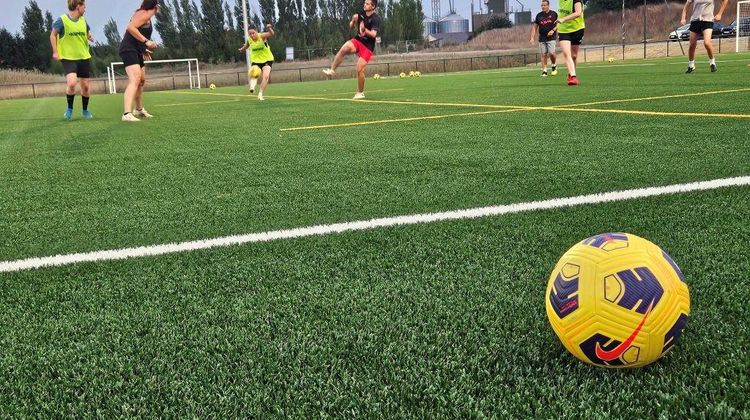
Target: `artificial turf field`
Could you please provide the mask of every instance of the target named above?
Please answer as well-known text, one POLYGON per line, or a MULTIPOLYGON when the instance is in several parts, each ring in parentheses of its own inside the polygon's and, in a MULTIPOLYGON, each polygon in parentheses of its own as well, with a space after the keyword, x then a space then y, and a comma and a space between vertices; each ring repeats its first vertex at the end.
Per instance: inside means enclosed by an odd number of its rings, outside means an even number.
POLYGON ((367 81, 367 101, 351 101, 354 80, 269 85, 264 103, 247 95, 244 87, 146 93, 146 108, 157 117, 140 123, 120 123, 122 95, 92 97, 94 120, 81 120, 79 96, 74 121, 63 121, 64 97, 0 102, 0 269, 0 387, 0 414, 24 417, 155 416, 164 417, 589 417, 750 417, 750 359, 745 352, 750 340, 750 187, 745 185, 606 203, 259 242, 187 252, 19 270, 13 264, 24 259, 181 242, 377 218, 457 210, 750 175, 750 55, 720 55, 718 73, 710 74, 703 58, 696 74, 684 75, 684 58, 580 65, 581 87, 565 87, 565 68, 556 77, 540 78, 538 69, 513 69, 367 81), (679 344, 661 361, 640 370, 608 370, 583 364, 564 350, 547 322, 544 306, 546 281, 558 258, 576 241, 610 230, 635 233, 661 245, 680 265, 691 291, 691 318, 679 344))

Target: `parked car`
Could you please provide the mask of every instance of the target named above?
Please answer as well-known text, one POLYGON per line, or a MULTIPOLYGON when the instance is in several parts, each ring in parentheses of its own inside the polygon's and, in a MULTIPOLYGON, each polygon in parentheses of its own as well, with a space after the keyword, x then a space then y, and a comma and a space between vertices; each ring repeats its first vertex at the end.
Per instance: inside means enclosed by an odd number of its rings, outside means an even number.
MULTIPOLYGON (((727 37, 735 37, 737 32, 737 20, 734 20, 733 22, 723 28, 722 32, 722 36, 727 37)), ((750 28, 750 17, 746 17, 741 19, 742 25, 745 28, 750 28)))
POLYGON ((688 33, 690 25, 686 23, 686 25, 681 26, 674 31, 671 32, 668 37, 669 40, 675 42, 679 40, 677 39, 683 39, 682 37, 683 33, 688 33))
MULTIPOLYGON (((713 27, 712 38, 719 38, 723 36, 722 33, 724 27, 721 23, 717 22, 713 22, 713 27)), ((690 32, 689 33, 689 30, 684 33, 680 35, 680 36, 682 40, 688 40, 690 32)), ((698 39, 702 39, 703 38, 702 34, 698 34, 698 39)))

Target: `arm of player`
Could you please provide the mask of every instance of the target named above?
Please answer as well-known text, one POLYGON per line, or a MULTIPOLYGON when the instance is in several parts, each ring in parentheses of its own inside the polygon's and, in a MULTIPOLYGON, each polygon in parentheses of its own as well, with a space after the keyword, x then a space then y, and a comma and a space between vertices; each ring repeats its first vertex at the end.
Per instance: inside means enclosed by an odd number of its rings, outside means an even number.
POLYGON ((557 23, 563 23, 577 18, 581 16, 582 14, 582 4, 581 2, 578 2, 574 3, 573 13, 561 19, 557 19, 557 23))
POLYGON ((275 34, 272 24, 271 25, 270 23, 266 25, 266 32, 262 33, 261 36, 262 36, 264 40, 266 40, 274 36, 275 34))
POLYGON ((682 25, 686 24, 687 21, 686 18, 688 6, 690 4, 691 0, 687 0, 685 3, 685 4, 682 11, 681 22, 682 25))
POLYGON ((50 35, 50 42, 52 50, 52 58, 56 61, 60 61, 60 60, 57 49, 57 34, 58 34, 57 30, 53 28, 50 35))
POLYGON ((714 21, 720 21, 722 17, 724 11, 728 4, 728 0, 723 0, 719 11, 714 17, 714 21))
POLYGON ((148 39, 139 32, 138 28, 146 24, 150 19, 147 13, 139 11, 133 17, 129 23, 126 30, 137 40, 145 44, 146 48, 152 49, 157 48, 157 44, 153 41, 148 39))
POLYGON ((531 26, 532 26, 531 32, 530 43, 533 45, 535 42, 537 27, 537 23, 533 22, 531 26))
POLYGON ((354 14, 349 24, 351 30, 352 29, 353 29, 358 22, 359 20, 359 16, 358 14, 354 14))

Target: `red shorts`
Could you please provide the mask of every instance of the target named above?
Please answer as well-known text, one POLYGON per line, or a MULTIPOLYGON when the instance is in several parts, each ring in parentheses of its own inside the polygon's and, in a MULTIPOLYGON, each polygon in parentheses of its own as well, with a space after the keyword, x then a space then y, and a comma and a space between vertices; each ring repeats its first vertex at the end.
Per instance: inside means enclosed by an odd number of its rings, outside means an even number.
POLYGON ((361 42, 355 38, 350 40, 355 47, 357 55, 369 63, 371 61, 373 53, 361 42))

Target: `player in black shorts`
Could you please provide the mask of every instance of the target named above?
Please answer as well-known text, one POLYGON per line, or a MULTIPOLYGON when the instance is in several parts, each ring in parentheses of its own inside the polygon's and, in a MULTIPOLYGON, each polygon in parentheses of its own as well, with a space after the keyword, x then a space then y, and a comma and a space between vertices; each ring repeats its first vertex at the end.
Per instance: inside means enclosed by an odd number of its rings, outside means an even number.
POLYGON ((158 0, 143 0, 142 4, 132 17, 120 45, 119 53, 123 61, 128 78, 128 84, 124 94, 124 112, 121 121, 134 122, 141 121, 136 117, 151 118, 151 114, 147 112, 143 106, 143 89, 146 79, 144 60, 151 60, 151 51, 157 47, 156 43, 150 39, 153 31, 152 19, 159 9, 158 0), (135 101, 135 110, 132 108, 135 101))
POLYGON ((681 21, 683 25, 687 23, 687 10, 689 5, 693 5, 692 13, 690 18, 689 59, 688 68, 686 73, 692 73, 695 69, 695 63, 694 59, 698 36, 702 34, 705 48, 709 57, 710 72, 716 72, 717 68, 714 57, 712 42, 713 23, 720 20, 729 0, 723 0, 719 12, 714 16, 714 0, 687 0, 683 9, 681 21))

